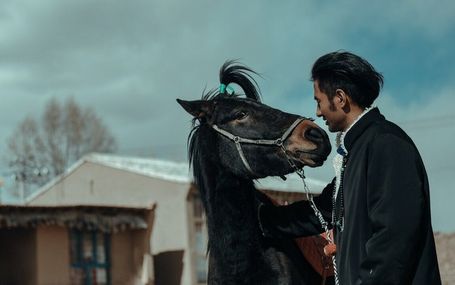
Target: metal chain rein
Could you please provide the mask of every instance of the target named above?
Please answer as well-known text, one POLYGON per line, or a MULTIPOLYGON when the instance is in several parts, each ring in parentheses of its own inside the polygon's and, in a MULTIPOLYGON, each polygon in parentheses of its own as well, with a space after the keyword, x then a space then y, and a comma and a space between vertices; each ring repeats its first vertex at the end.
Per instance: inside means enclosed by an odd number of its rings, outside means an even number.
MULTIPOLYGON (((286 153, 284 146, 280 146, 285 154, 288 161, 291 167, 292 167, 302 180, 304 187, 304 189, 307 199, 310 203, 310 207, 312 208, 315 215, 318 219, 322 227, 326 234, 326 238, 328 242, 334 244, 334 241, 332 237, 328 228, 328 224, 325 220, 321 212, 317 207, 306 183, 305 178, 304 172, 303 168, 297 168, 294 162, 290 159, 286 153)), ((335 284, 338 285, 340 284, 338 274, 335 255, 332 255, 332 260, 334 271, 335 284)))

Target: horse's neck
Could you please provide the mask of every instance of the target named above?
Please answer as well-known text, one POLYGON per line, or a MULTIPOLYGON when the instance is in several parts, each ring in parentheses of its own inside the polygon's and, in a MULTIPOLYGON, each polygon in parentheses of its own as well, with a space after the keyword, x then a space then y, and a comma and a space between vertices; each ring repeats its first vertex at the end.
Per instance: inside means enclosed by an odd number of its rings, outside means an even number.
POLYGON ((239 178, 227 173, 220 171, 212 182, 206 194, 208 195, 207 211, 210 246, 210 254, 220 266, 227 267, 235 266, 235 270, 246 270, 247 267, 255 264, 248 259, 254 258, 258 260, 262 252, 260 241, 260 234, 258 226, 254 193, 255 190, 252 181, 239 178), (243 264, 244 268, 242 269, 240 264, 243 264))
POLYGON ((229 231, 234 234, 239 231, 243 232, 247 230, 257 229, 257 217, 255 207, 254 186, 252 181, 238 178, 232 175, 224 173, 220 173, 217 177, 214 187, 208 193, 210 201, 210 213, 217 221, 222 222, 223 227, 223 231, 229 231), (231 231, 235 228, 235 232, 231 231))

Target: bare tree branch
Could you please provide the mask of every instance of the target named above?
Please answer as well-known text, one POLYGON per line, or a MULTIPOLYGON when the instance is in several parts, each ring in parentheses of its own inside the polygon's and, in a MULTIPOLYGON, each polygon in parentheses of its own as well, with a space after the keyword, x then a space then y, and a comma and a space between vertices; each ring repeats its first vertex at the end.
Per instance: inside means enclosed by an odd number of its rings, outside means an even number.
POLYGON ((28 117, 21 122, 7 142, 9 152, 8 157, 9 167, 16 175, 17 179, 26 184, 42 185, 54 177, 60 174, 73 163, 86 154, 92 152, 113 152, 116 146, 115 140, 106 126, 91 108, 81 108, 72 98, 61 104, 55 99, 51 99, 46 105, 40 124, 32 118, 28 117))

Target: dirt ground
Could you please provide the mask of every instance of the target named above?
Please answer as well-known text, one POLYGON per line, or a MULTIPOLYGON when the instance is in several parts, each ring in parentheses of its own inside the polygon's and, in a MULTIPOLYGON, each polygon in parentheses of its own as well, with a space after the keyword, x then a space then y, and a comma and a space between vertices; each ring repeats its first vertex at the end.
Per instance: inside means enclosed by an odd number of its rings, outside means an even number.
POLYGON ((442 279, 443 285, 455 285, 455 233, 447 234, 439 233, 435 233, 435 239, 437 250, 439 266, 442 279))

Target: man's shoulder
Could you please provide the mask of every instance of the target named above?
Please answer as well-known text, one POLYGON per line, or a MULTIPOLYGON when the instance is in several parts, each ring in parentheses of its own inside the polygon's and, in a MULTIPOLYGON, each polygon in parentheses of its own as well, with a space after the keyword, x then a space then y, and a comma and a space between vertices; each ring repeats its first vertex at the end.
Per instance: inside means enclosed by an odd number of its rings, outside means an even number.
POLYGON ((404 150, 402 149, 406 149, 414 153, 417 149, 413 141, 405 131, 400 127, 396 124, 390 121, 386 120, 382 120, 377 122, 371 126, 370 130, 369 139, 370 144, 374 145, 378 145, 382 148, 387 148, 389 147, 404 150))
POLYGON ((382 121, 377 121, 373 124, 371 126, 370 130, 370 134, 377 138, 379 136, 389 136, 404 140, 412 143, 412 139, 409 136, 403 129, 393 122, 392 122, 388 120, 380 120, 382 121))

